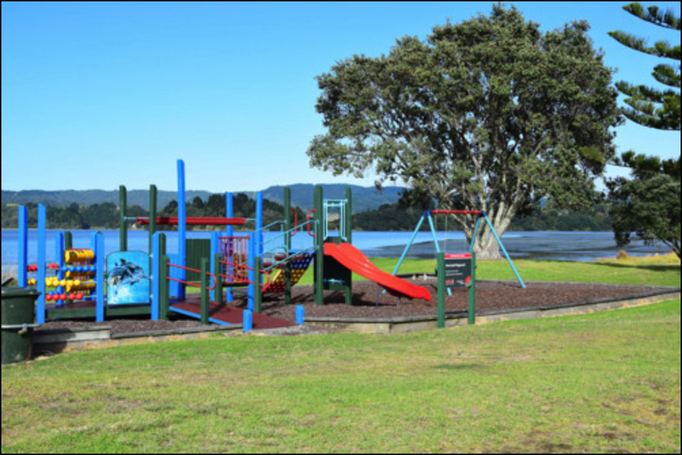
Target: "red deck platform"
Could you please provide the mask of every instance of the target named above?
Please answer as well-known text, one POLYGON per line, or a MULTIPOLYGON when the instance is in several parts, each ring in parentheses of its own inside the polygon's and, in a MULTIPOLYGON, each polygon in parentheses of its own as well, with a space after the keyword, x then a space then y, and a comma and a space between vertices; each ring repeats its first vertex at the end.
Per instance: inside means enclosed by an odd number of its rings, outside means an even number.
MULTIPOLYGON (((215 302, 211 301, 209 305, 209 318, 218 321, 230 324, 243 324, 243 309, 224 304, 219 304, 215 302)), ((287 327, 297 325, 293 322, 284 320, 257 313, 253 313, 253 329, 261 329, 287 327)), ((190 313, 198 317, 201 313, 201 305, 199 299, 189 299, 182 302, 175 303, 171 303, 170 308, 179 310, 184 313, 190 313)))

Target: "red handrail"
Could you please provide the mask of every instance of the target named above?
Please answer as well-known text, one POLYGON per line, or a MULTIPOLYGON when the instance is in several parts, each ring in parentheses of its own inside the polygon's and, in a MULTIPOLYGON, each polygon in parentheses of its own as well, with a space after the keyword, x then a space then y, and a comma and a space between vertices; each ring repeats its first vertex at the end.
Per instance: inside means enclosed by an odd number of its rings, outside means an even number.
POLYGON ((310 223, 311 217, 310 219, 310 215, 313 211, 314 212, 316 213, 316 209, 313 208, 307 212, 307 231, 309 236, 314 237, 317 235, 315 233, 311 233, 310 231, 310 227, 312 223, 310 223))
MULTIPOLYGON (((255 284, 247 279, 245 280, 241 278, 222 274, 219 274, 220 277, 230 280, 234 283, 245 284, 255 284)), ((241 265, 242 264, 236 264, 230 263, 226 261, 219 261, 220 264, 231 266, 240 270, 246 270, 255 271, 255 268, 241 265)), ((261 286, 265 286, 270 283, 270 272, 263 270, 260 272, 266 276, 266 282, 261 286)))
MULTIPOLYGON (((168 280, 177 282, 194 287, 201 288, 201 286, 194 283, 181 280, 174 278, 170 277, 167 277, 168 280)), ((194 269, 170 263, 168 263, 167 266, 195 272, 202 274, 201 270, 194 269)), ((217 280, 216 276, 213 273, 207 272, 205 273, 213 278, 213 286, 206 289, 210 291, 214 290, 216 286, 217 280)))

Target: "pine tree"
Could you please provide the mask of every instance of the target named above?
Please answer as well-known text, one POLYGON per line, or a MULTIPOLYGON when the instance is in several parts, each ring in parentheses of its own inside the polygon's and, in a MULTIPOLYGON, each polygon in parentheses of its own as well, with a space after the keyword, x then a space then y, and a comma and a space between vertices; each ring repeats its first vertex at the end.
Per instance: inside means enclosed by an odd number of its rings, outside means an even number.
MULTIPOLYGON (((614 164, 631 168, 633 178, 617 177, 605 180, 610 192, 611 207, 609 213, 612 219, 614 233, 618 245, 627 245, 634 236, 648 243, 661 242, 671 248, 677 256, 681 257, 680 158, 663 160, 629 151, 614 160, 614 164)), ((656 66, 652 75, 660 83, 672 88, 664 91, 642 85, 634 86, 626 82, 616 83, 618 90, 629 98, 624 101, 631 107, 624 109, 624 116, 643 126, 663 130, 680 131, 680 65, 661 64, 656 66)), ((617 30, 608 34, 621 43, 635 50, 659 57, 680 61, 680 45, 673 46, 668 42, 660 41, 649 47, 645 40, 617 30)), ((680 30, 680 19, 670 11, 662 12, 658 6, 652 6, 646 9, 640 3, 632 3, 623 7, 626 11, 643 20, 670 30, 680 30)))
MULTIPOLYGON (((656 66, 652 75, 658 82, 674 89, 661 90, 644 85, 635 85, 622 81, 615 84, 620 92, 627 96, 625 103, 631 107, 624 109, 624 115, 629 119, 641 125, 662 130, 680 130, 680 65, 675 66, 663 63, 656 66)), ((622 44, 634 50, 659 57, 680 61, 680 45, 673 46, 665 41, 656 42, 653 46, 649 46, 646 39, 640 38, 622 31, 615 31, 608 34, 622 44)), ((656 6, 645 8, 639 3, 635 2, 622 7, 625 11, 645 21, 670 30, 680 30, 680 18, 675 16, 672 11, 662 12, 660 8, 656 6)))

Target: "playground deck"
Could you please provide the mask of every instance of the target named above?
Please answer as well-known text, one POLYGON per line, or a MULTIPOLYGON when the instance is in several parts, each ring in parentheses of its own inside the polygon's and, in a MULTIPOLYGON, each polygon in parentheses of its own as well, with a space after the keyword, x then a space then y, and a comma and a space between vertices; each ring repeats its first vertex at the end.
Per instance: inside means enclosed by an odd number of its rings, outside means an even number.
MULTIPOLYGON (((46 317, 50 320, 92 318, 96 316, 96 301, 84 301, 63 305, 46 307, 46 317)), ((210 321, 219 324, 243 324, 243 310, 236 307, 211 301, 209 312, 210 321)), ((105 315, 109 318, 132 316, 144 316, 149 317, 151 313, 151 305, 110 305, 105 307, 105 315)), ((190 299, 183 301, 171 301, 170 309, 179 314, 199 319, 201 311, 200 298, 190 299)), ((253 313, 253 329, 262 329, 292 326, 296 323, 260 314, 253 313)))
MULTIPOLYGON (((95 318, 97 301, 91 300, 89 301, 82 301, 61 305, 50 305, 45 308, 46 319, 50 320, 63 319, 68 319, 95 318)), ((151 316, 151 304, 142 305, 105 305, 104 310, 105 318, 111 318, 127 316, 151 316)))
MULTIPOLYGON (((241 324, 243 321, 243 310, 236 307, 211 301, 209 304, 209 320, 214 323, 233 324, 241 324)), ((253 313, 253 329, 263 329, 295 326, 294 322, 288 321, 257 313, 253 313)), ((201 304, 200 299, 189 299, 181 302, 171 303, 170 309, 182 314, 198 318, 201 313, 201 304)))

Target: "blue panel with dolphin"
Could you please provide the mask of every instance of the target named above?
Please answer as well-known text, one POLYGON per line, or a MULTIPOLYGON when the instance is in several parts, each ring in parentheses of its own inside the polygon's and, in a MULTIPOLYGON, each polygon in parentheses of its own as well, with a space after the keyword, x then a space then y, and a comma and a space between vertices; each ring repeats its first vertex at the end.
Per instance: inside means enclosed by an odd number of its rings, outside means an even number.
POLYGON ((111 253, 107 257, 107 305, 135 304, 148 304, 150 301, 150 260, 148 254, 140 251, 124 251, 111 253))

